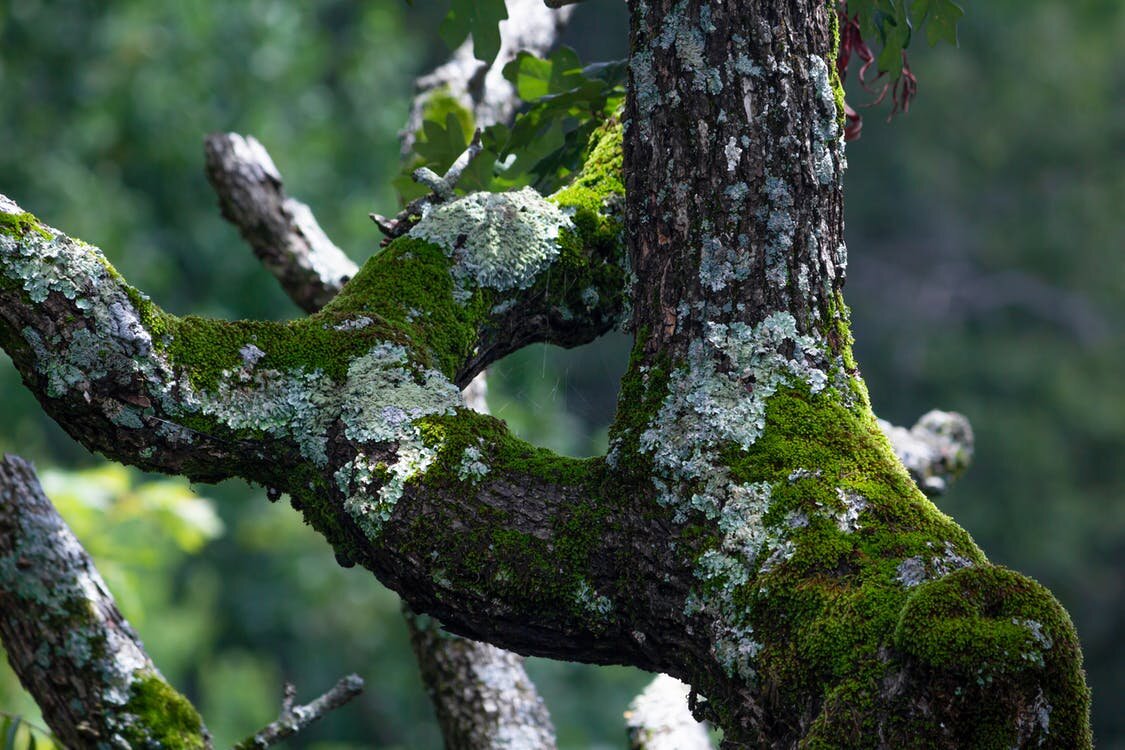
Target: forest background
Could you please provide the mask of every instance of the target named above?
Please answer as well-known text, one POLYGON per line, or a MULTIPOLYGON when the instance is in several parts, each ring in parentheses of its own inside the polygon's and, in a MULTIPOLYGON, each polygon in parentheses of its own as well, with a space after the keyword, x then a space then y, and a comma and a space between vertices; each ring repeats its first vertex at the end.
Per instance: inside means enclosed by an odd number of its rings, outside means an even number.
MULTIPOLYGON (((886 107, 867 110, 862 138, 848 146, 847 201, 848 285, 857 355, 879 416, 906 427, 931 407, 961 411, 972 420, 978 449, 970 472, 936 503, 972 533, 993 560, 1039 578, 1069 610, 1081 636, 1092 691, 1095 740, 1101 749, 1125 748, 1125 387, 1125 6, 1117 0, 995 0, 967 5, 958 48, 911 46, 920 92, 908 115, 885 123, 886 107)), ((442 3, 253 0, 241 4, 0 0, 0 184, 5 193, 50 224, 100 245, 121 272, 172 313, 280 320, 301 315, 219 212, 203 172, 202 135, 221 129, 255 135, 273 155, 291 193, 308 203, 331 237, 360 263, 377 249, 380 235, 366 214, 397 211, 398 131, 405 121, 413 79, 449 54, 437 38, 442 3)), ((0 449, 35 460, 47 491, 88 549, 163 673, 197 705, 223 747, 275 718, 284 679, 309 699, 352 670, 368 680, 365 695, 289 745, 320 750, 438 748, 441 740, 414 665, 396 597, 359 569, 340 569, 326 545, 284 503, 268 504, 264 490, 236 481, 201 487, 118 467, 84 451, 48 419, 0 352, 0 449)), ((603 452, 629 342, 620 333, 573 352, 531 346, 490 371, 490 407, 524 438, 576 457, 603 452)), ((589 667, 532 659, 528 668, 547 700, 564 749, 625 747, 621 713, 648 677, 634 669, 589 667)), ((620 0, 588 0, 563 38, 587 62, 626 56, 626 11, 620 0)), ((4 664, 0 665, 0 712, 35 718, 35 708, 4 664)), ((850 80, 849 104, 870 98, 850 80)))

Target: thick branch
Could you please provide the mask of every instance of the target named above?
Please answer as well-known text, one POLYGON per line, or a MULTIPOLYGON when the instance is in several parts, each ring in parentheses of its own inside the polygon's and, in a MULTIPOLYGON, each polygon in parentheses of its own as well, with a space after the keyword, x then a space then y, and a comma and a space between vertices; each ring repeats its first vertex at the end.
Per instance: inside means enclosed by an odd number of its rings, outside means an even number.
MULTIPOLYGON (((447 747, 475 750, 510 747, 513 741, 528 750, 550 750, 555 747, 554 731, 545 707, 524 669, 522 657, 492 646, 440 632, 432 619, 407 614, 406 621, 423 677, 439 717, 447 747)), ((294 712, 288 687, 281 719, 242 743, 240 747, 266 747, 284 739, 287 727, 295 727, 309 712, 294 712)), ((467 407, 481 413, 488 413, 483 372, 469 384, 463 394, 467 407)), ((306 311, 315 312, 323 306, 319 297, 305 299, 306 311)), ((291 296, 302 293, 301 289, 287 285, 286 290, 291 296)), ((225 163, 211 165, 212 170, 225 168, 225 163)))
POLYGON ((11 665, 25 688, 32 694, 54 734, 68 747, 161 747, 210 748, 210 736, 193 706, 163 679, 119 610, 90 558, 42 492, 30 464, 10 454, 0 461, 0 634, 11 665))
POLYGON ((327 303, 357 271, 357 267, 325 234, 306 205, 286 195, 280 174, 267 152, 256 139, 234 133, 216 134, 206 137, 205 146, 207 176, 219 198, 223 216, 236 226, 266 267, 276 276, 290 297, 307 312, 312 312, 327 303))
POLYGON ((684 648, 683 672, 724 731, 724 747, 956 747, 1090 744, 1084 716, 1088 705, 1074 630, 1051 595, 1029 579, 991 565, 967 536, 918 492, 877 426, 851 352, 848 314, 841 295, 846 259, 843 243, 841 97, 835 71, 834 5, 821 2, 635 0, 631 4, 630 95, 626 111, 627 239, 636 279, 634 305, 637 342, 611 437, 610 458, 639 478, 632 491, 664 510, 677 558, 694 578, 682 607, 688 630, 707 633, 707 653, 684 648), (1047 703, 1053 707, 1049 728, 1033 716, 1047 703), (1035 635, 1046 621, 1052 634, 1044 640, 1035 635))
POLYGON ((287 491, 343 557, 363 563, 420 609, 433 611, 460 633, 499 640, 528 651, 601 661, 618 661, 627 652, 602 636, 619 627, 601 590, 616 540, 587 538, 582 514, 607 514, 598 465, 553 457, 512 439, 498 422, 461 411, 456 389, 492 358, 537 335, 589 337, 610 326, 623 305, 618 224, 612 198, 620 196, 618 135, 608 128, 594 148, 593 169, 548 202, 528 192, 472 197, 441 207, 376 258, 318 315, 290 323, 231 323, 169 316, 123 282, 97 250, 47 227, 6 199, 0 201, 0 340, 48 411, 85 444, 126 462, 209 480, 236 474, 287 491), (483 566, 497 576, 484 597, 479 586, 453 586, 450 581, 480 581, 483 566), (533 597, 524 584, 531 573, 538 578, 533 597), (511 607, 497 618, 497 601, 511 607), (528 553, 538 557, 526 571, 528 553), (497 545, 511 548, 496 558, 497 545))
POLYGON ((412 645, 419 662, 424 683, 435 707, 445 740, 445 747, 451 750, 499 750, 516 747, 528 750, 551 750, 556 747, 554 730, 545 706, 524 670, 522 657, 487 644, 458 637, 443 631, 439 623, 431 618, 407 613, 412 645))

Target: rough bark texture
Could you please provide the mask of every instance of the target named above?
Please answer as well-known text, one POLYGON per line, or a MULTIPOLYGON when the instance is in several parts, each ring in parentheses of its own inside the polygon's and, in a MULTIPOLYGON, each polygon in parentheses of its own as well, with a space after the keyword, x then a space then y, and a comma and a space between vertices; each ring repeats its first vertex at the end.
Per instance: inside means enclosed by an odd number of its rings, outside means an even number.
POLYGON ((695 710, 723 727, 726 747, 1089 747, 1088 700, 1074 627, 1050 594, 1032 580, 990 564, 970 538, 918 491, 878 427, 852 355, 843 283, 841 98, 833 77, 834 15, 822 2, 633 0, 629 105, 625 117, 625 223, 619 213, 622 185, 620 128, 604 127, 577 181, 547 200, 526 192, 468 196, 437 207, 367 264, 320 313, 287 325, 170 317, 124 283, 97 250, 55 231, 0 197, 0 341, 47 410, 77 439, 120 460, 210 480, 236 474, 282 489, 344 559, 360 563, 401 594, 413 610, 438 616, 452 631, 526 653, 600 663, 623 662, 683 678, 699 696, 695 710), (626 267, 635 273, 632 320, 637 340, 606 457, 582 461, 558 457, 513 438, 501 422, 463 408, 458 391, 490 360, 534 339, 577 344, 621 319, 626 267))
POLYGON ((210 738, 197 711, 159 674, 133 630, 124 619, 88 555, 44 495, 29 463, 7 454, 0 459, 0 636, 13 669, 39 706, 46 723, 67 748, 210 748, 210 738))
POLYGON ((524 670, 522 657, 494 646, 449 634, 434 619, 407 613, 411 626, 411 643, 417 657, 424 683, 434 705, 447 750, 502 750, 508 748, 551 750, 556 747, 555 732, 545 705, 524 670))

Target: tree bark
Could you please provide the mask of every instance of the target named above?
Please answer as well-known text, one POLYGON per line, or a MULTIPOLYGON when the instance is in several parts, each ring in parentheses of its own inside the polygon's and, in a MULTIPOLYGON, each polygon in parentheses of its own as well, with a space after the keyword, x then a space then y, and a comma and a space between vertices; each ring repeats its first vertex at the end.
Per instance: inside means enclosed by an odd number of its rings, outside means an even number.
POLYGON ((94 564, 42 491, 29 463, 7 454, 0 459, 0 635, 10 663, 25 688, 32 694, 55 736, 68 748, 131 748, 148 747, 211 748, 210 736, 194 707, 162 678, 129 624, 123 618, 94 564))
POLYGON ((548 201, 531 194, 473 195, 436 207, 368 264, 316 315, 290 324, 232 323, 169 316, 123 282, 96 249, 60 234, 0 197, 0 341, 48 411, 78 439, 121 460, 210 480, 237 474, 282 489, 344 559, 362 563, 418 611, 438 616, 452 631, 526 653, 664 671, 692 685, 697 712, 722 727, 725 747, 1089 747, 1088 698, 1074 626, 1050 594, 1032 580, 990 564, 969 537, 918 491, 877 425, 852 353, 843 284, 841 98, 834 77, 834 15, 823 2, 634 0, 622 187, 620 127, 604 127, 580 176, 548 201), (605 458, 565 459, 515 440, 500 422, 462 408, 457 391, 486 363, 535 339, 579 344, 621 320, 628 272, 636 343, 605 458))

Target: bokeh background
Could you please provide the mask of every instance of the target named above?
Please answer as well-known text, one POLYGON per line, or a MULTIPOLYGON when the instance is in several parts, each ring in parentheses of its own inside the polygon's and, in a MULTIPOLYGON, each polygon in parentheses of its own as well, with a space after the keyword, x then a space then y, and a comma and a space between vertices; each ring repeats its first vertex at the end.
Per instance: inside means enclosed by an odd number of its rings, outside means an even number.
MULTIPOLYGON (((910 114, 885 123, 886 109, 866 110, 863 138, 847 148, 848 286, 858 353, 878 414, 905 426, 934 406, 961 411, 972 419, 979 447, 973 468, 938 505, 969 529, 993 560, 1031 574, 1052 589, 1072 614, 1084 644, 1099 748, 1125 748, 1125 503, 1125 340, 1125 5, 1118 0, 993 0, 968 6, 959 49, 913 47, 910 58, 921 88, 910 114)), ((394 213, 393 179, 412 80, 447 54, 436 38, 442 4, 333 0, 304 4, 281 2, 0 0, 0 190, 48 222, 99 246, 128 278, 170 311, 233 318, 291 318, 299 314, 220 216, 202 170, 202 136, 213 129, 252 133, 268 147, 294 194, 309 203, 334 240, 362 262, 380 240, 367 212, 394 213)), ((241 482, 199 487, 118 467, 84 451, 44 416, 0 354, 0 449, 36 460, 45 485, 88 548, 163 672, 199 706, 222 747, 275 718, 284 679, 309 699, 352 670, 368 680, 367 694, 289 746, 330 750, 440 747, 440 738, 410 655, 396 597, 359 569, 340 570, 327 546, 286 507, 241 482)), ((601 452, 629 342, 619 334, 572 352, 533 346, 493 370, 490 399, 493 410, 528 439, 571 455, 601 452)), ((623 748, 622 710, 648 677, 638 671, 531 660, 530 667, 553 713, 563 748, 623 748)), ((589 61, 626 55, 625 10, 620 0, 588 0, 566 38, 589 61)), ((0 711, 34 718, 36 711, 5 666, 0 667, 0 711)), ((849 102, 867 100, 851 79, 849 102)))

